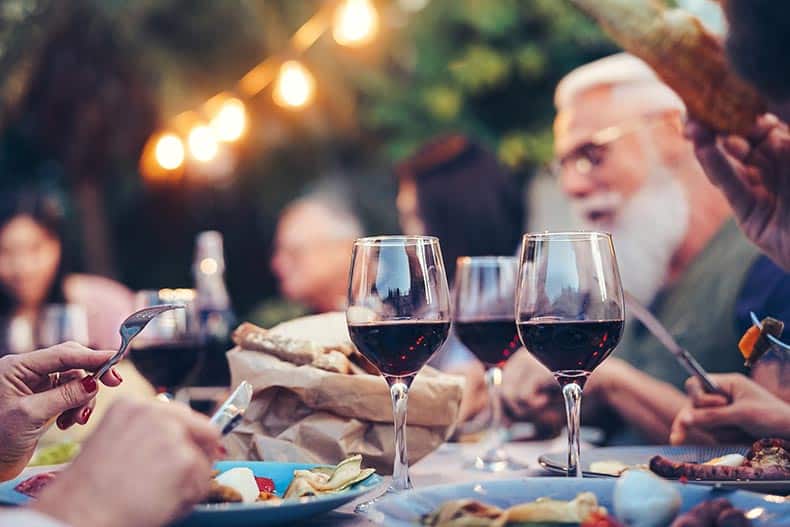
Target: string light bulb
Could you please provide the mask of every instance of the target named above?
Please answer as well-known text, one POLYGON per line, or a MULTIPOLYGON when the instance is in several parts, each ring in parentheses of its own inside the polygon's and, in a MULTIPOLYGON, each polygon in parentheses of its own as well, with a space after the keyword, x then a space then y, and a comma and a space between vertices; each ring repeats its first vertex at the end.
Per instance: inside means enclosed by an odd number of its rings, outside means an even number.
POLYGON ((333 35, 337 43, 346 46, 360 46, 368 43, 374 38, 377 32, 379 23, 378 14, 370 0, 345 0, 336 8, 334 20, 333 35))
POLYGON ((236 98, 230 98, 223 102, 219 110, 213 118, 210 123, 211 128, 214 132, 218 140, 226 142, 232 142, 240 139, 246 130, 247 124, 247 119, 246 110, 243 102, 236 98))
POLYGON ((172 133, 165 133, 160 136, 156 143, 154 152, 156 160, 160 167, 166 170, 174 170, 180 167, 184 161, 185 156, 184 145, 181 139, 176 135, 172 133))
POLYGON ((315 89, 315 81, 312 75, 304 65, 295 60, 290 60, 281 65, 273 94, 275 102, 281 106, 293 108, 298 108, 303 107, 310 103, 314 95, 315 89))
POLYGON ((211 161, 217 155, 219 148, 214 132, 210 127, 204 124, 200 124, 193 127, 188 136, 187 141, 191 156, 198 161, 205 162, 211 161))

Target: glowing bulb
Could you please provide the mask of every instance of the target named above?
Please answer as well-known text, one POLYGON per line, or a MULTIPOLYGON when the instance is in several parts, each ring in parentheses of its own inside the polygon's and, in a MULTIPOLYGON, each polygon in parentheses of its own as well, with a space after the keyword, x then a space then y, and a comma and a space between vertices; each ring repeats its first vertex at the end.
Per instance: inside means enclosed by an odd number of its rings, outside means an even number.
POLYGON ((295 108, 306 106, 311 100, 314 94, 315 84, 313 76, 302 64, 297 61, 291 60, 282 64, 274 91, 274 98, 278 105, 295 108))
POLYGON ((205 275, 212 275, 216 273, 218 269, 218 265, 217 261, 213 258, 207 258, 202 259, 199 264, 199 268, 201 273, 205 275))
POLYGON ((218 146, 216 138, 211 128, 205 125, 196 125, 190 132, 187 139, 190 153, 196 160, 204 162, 212 160, 218 154, 218 146))
POLYGON ((225 101, 217 113, 211 121, 210 125, 219 140, 229 142, 238 140, 245 133, 247 122, 246 112, 243 102, 236 98, 232 98, 225 101))
POLYGON ((376 34, 378 27, 378 15, 370 0, 345 0, 337 9, 335 13, 333 35, 338 44, 349 46, 358 46, 368 43, 376 34))
POLYGON ((184 160, 185 155, 183 142, 179 137, 171 133, 165 133, 158 140, 155 147, 155 158, 158 164, 163 168, 167 170, 174 170, 181 166, 184 160))

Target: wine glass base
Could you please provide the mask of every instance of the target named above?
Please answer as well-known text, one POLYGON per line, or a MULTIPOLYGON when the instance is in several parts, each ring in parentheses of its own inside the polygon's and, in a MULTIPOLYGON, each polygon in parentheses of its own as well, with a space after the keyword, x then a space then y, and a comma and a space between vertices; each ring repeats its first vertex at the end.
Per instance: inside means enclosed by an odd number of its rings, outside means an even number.
POLYGON ((376 503, 386 497, 395 494, 399 494, 405 492, 412 489, 402 490, 397 490, 390 486, 387 490, 373 498, 369 500, 359 504, 355 507, 354 512, 360 514, 367 514, 370 512, 370 508, 376 503))
POLYGON ((464 469, 483 472, 498 472, 515 471, 527 469, 528 465, 520 463, 509 458, 490 460, 486 460, 480 457, 476 457, 475 459, 465 464, 464 469))

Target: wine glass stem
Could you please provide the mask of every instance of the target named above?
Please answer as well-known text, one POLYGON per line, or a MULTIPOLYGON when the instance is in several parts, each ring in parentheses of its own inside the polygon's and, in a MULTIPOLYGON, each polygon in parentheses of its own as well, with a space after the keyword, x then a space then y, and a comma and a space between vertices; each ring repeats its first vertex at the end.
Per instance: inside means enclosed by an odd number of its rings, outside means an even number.
POLYGON ((394 421, 395 443, 395 454, 391 490, 396 492, 408 490, 413 488, 408 471, 408 462, 406 432, 406 427, 408 392, 408 385, 403 378, 393 378, 390 384, 390 389, 392 401, 394 421))
POLYGON ((581 408, 582 388, 579 384, 571 382, 563 386, 562 390, 565 402, 568 428, 568 469, 569 475, 575 470, 575 477, 582 477, 582 468, 580 460, 580 439, 579 435, 580 427, 580 414, 581 408))
POLYGON ((504 441, 502 425, 502 403, 501 394, 502 372, 501 368, 495 366, 490 368, 486 371, 485 378, 488 391, 491 413, 490 431, 491 439, 488 445, 488 450, 485 455, 485 459, 493 459, 497 457, 504 441))

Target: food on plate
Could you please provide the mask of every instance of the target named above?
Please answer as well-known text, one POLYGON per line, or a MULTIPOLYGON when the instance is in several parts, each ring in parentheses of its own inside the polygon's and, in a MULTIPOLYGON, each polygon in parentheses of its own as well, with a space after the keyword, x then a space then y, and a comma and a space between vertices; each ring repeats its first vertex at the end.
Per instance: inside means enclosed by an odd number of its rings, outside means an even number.
POLYGON ((724 498, 720 498, 704 502, 696 506, 686 513, 676 518, 670 527, 748 527, 752 525, 750 521, 741 510, 734 508, 732 504, 724 498))
POLYGON ((725 481, 738 480, 752 480, 756 481, 783 480, 790 479, 790 441, 779 439, 761 439, 753 444, 749 452, 740 465, 734 465, 734 461, 740 459, 735 456, 724 456, 705 463, 675 462, 662 456, 654 456, 650 462, 650 469, 658 475, 669 478, 685 478, 691 480, 725 481))
POLYGON ((510 524, 553 523, 579 524, 597 518, 605 517, 607 513, 606 509, 599 506, 595 494, 588 492, 578 494, 571 502, 546 498, 540 498, 533 502, 517 505, 505 510, 470 499, 455 500, 444 503, 439 509, 421 518, 421 525, 436 527, 502 527, 510 524))
POLYGON ((596 20, 610 36, 627 51, 647 62, 664 82, 676 92, 684 102, 690 115, 718 131, 724 132, 745 133, 754 125, 757 116, 765 112, 765 104, 756 89, 739 77, 728 65, 721 40, 705 28, 696 17, 679 9, 669 9, 660 0, 570 0, 578 7, 596 20))
POLYGON ((362 458, 360 454, 348 458, 334 467, 328 466, 321 466, 308 470, 294 470, 294 476, 284 495, 285 499, 341 492, 353 485, 366 479, 376 471, 372 469, 361 469, 362 458))
POLYGON ((288 499, 342 492, 367 478, 374 473, 374 469, 361 469, 362 456, 357 455, 346 459, 336 466, 320 466, 307 470, 295 470, 290 484, 282 497, 277 495, 274 483, 270 478, 258 477, 247 467, 235 467, 212 477, 210 494, 204 502, 209 503, 246 503, 265 502, 278 505, 283 499, 288 499))
POLYGON ((747 367, 752 365, 765 353, 770 349, 771 345, 768 335, 780 338, 782 334, 784 323, 771 317, 766 317, 761 321, 762 329, 755 324, 748 329, 740 340, 738 345, 739 349, 745 360, 745 364, 747 367))
POLYGON ((48 484, 49 485, 55 479, 58 472, 46 472, 37 474, 26 479, 21 482, 14 487, 14 490, 33 498, 37 498, 48 484))
POLYGON ((56 444, 41 448, 35 453, 28 465, 29 466, 34 466, 51 465, 67 463, 74 459, 80 450, 79 444, 72 441, 66 441, 61 443, 56 444))
POLYGON ((589 471, 599 474, 604 474, 614 476, 619 476, 628 469, 640 469, 644 470, 648 468, 647 464, 629 465, 617 460, 603 460, 590 463, 589 471))
POLYGON ((615 485, 613 496, 614 511, 617 518, 629 527, 662 527, 668 524, 677 514, 680 509, 682 501, 681 495, 675 485, 645 470, 627 470, 618 480, 615 485))
POLYGON ((260 493, 255 477, 251 469, 247 467, 237 467, 228 470, 214 477, 212 481, 211 492, 207 501, 212 503, 223 502, 235 502, 252 503, 258 500, 260 493))
POLYGON ((733 453, 711 459, 702 464, 709 465, 724 466, 735 467, 742 466, 747 460, 747 458, 741 454, 733 453))

